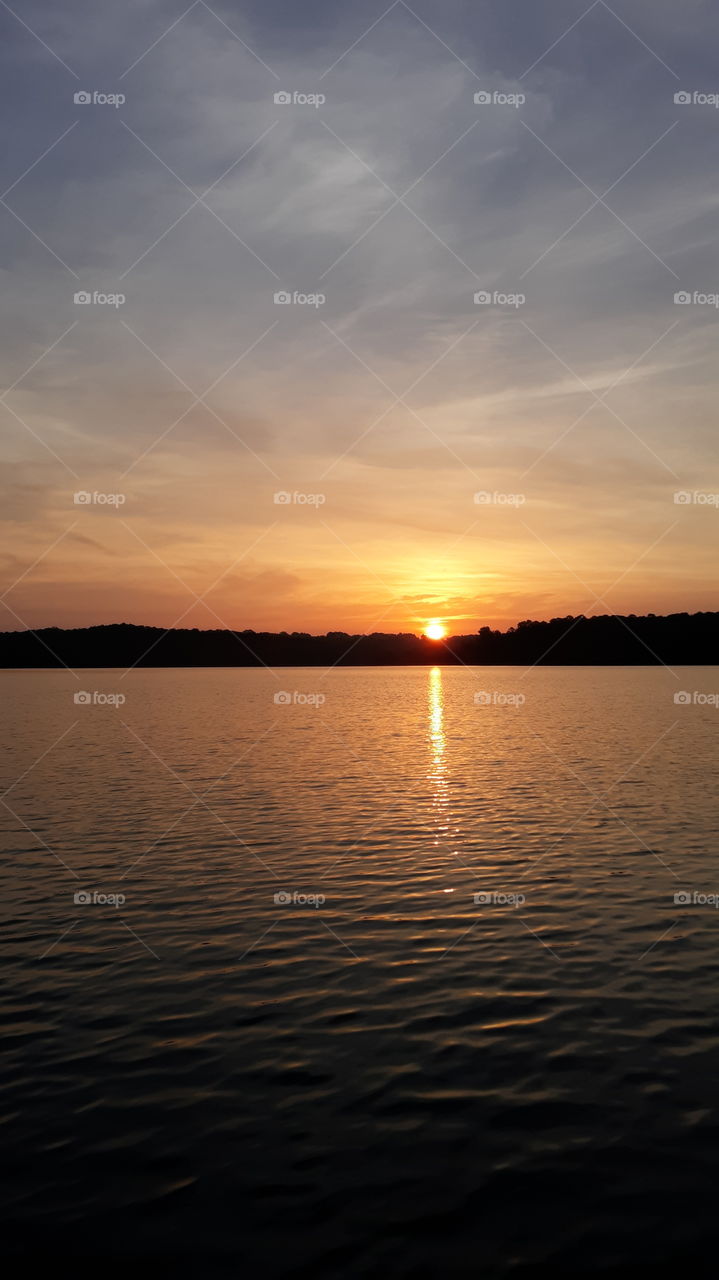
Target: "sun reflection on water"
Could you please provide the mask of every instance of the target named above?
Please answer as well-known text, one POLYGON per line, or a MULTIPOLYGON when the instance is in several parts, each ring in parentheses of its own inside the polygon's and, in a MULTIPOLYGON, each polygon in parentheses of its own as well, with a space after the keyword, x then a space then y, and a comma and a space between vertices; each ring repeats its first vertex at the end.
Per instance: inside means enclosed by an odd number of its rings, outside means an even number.
POLYGON ((428 776, 431 792, 431 802, 436 818, 441 820, 441 828, 443 832, 447 830, 448 768, 446 756, 447 742, 444 724, 445 702, 441 667, 434 667, 429 670, 428 685, 428 724, 429 758, 428 776))

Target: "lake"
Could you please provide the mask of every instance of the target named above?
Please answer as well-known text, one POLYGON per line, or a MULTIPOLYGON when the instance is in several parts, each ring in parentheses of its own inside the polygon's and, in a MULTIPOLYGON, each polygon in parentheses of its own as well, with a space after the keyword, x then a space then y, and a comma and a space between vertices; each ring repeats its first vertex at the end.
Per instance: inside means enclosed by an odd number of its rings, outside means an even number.
POLYGON ((237 1276, 248 1265, 269 1276, 415 1277, 646 1274, 662 1261, 696 1273, 713 1251, 717 1143, 719 939, 716 772, 718 668, 424 668, 264 669, 3 672, 2 823, 5 972, 3 1026, 4 1244, 8 1252, 122 1269, 134 1259, 181 1262, 205 1275, 237 1276))

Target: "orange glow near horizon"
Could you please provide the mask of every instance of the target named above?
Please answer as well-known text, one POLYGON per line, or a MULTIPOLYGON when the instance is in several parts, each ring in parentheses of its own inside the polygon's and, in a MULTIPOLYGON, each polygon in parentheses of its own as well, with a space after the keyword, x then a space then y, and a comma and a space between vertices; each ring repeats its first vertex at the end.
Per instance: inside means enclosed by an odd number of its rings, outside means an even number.
POLYGON ((427 624, 424 631, 424 635, 429 639, 437 641, 441 640, 447 635, 446 627, 439 621, 435 619, 427 624))

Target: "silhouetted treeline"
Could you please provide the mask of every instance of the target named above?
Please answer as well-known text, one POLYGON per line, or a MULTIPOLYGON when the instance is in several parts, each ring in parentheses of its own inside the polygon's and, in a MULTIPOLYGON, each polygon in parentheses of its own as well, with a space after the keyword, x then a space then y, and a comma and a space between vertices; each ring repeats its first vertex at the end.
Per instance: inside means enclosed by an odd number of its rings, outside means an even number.
POLYGON ((715 664, 719 658, 719 613, 680 614, 666 616, 629 616, 566 617, 543 621, 524 621, 502 633, 483 626, 476 634, 452 637, 441 643, 411 634, 374 634, 355 636, 338 631, 319 636, 302 633, 180 629, 165 632, 162 628, 117 624, 69 630, 56 628, 0 633, 0 668, 71 667, 146 667, 285 666, 470 664, 629 665, 715 664))

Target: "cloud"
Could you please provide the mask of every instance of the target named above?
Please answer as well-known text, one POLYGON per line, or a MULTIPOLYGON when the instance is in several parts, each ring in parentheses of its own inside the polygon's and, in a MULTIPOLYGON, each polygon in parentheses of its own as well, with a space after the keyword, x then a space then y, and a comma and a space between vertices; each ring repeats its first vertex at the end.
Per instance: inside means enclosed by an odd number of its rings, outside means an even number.
MULTIPOLYGON (((55 57, 7 12, 0 20, 7 40, 0 99, 16 122, 2 179, 11 211, 0 208, 3 305, 12 319, 0 361, 8 408, 4 451, 13 472, 3 518, 24 524, 28 564, 63 531, 73 485, 128 493, 127 520, 179 570, 188 544, 194 545, 198 580, 231 562, 237 539, 247 546, 273 522, 272 487, 328 492, 325 521, 346 537, 361 562, 340 566, 330 534, 294 510, 263 545, 260 569, 235 585, 272 619, 291 603, 294 626, 333 625, 330 611, 371 613, 378 572, 401 594, 413 554, 418 578, 433 539, 460 540, 474 513, 465 504, 473 486, 532 492, 539 534, 562 554, 569 539, 585 558, 627 563, 668 519, 666 484, 719 483, 713 458, 716 309, 674 306, 676 290, 717 291, 712 234, 716 202, 711 162, 716 113, 673 103, 676 87, 716 90, 708 52, 709 4, 624 6, 625 27, 600 3, 579 24, 574 3, 419 7, 399 5, 372 27, 382 8, 315 1, 299 8, 281 2, 196 6, 178 22, 176 5, 135 1, 121 11, 79 0, 52 11, 32 0, 22 18, 59 55, 55 57), (123 108, 72 102, 79 88, 126 93, 123 108), (525 295, 520 306, 475 305, 477 290, 525 295), (326 95, 324 106, 274 103, 277 90, 326 95), (79 290, 124 294, 122 305, 75 305, 79 290), (474 103, 477 90, 526 95, 522 106, 474 103), (277 291, 324 295, 321 304, 275 304, 277 291)), ((553 608, 562 601, 534 589, 531 536, 505 514, 486 531, 495 561, 476 570, 516 578, 516 590, 497 592, 496 609, 553 608)), ((116 595, 129 611, 172 612, 172 581, 153 597, 150 560, 129 557, 117 527, 104 526, 95 551, 118 561, 116 595)), ((66 595, 42 594, 42 576, 26 583, 33 614, 49 622, 92 614, 71 557, 94 550, 85 523, 78 543, 58 548, 52 571, 66 576, 66 595)), ((448 560, 448 609, 487 611, 465 584, 467 543, 448 560)), ((711 592, 706 527, 684 525, 696 549, 692 578, 711 592)), ((679 559, 667 560, 660 594, 681 608, 683 581, 679 559)), ((658 586, 648 573, 636 583, 636 611, 651 606, 658 586)), ((91 592, 103 617, 109 608, 99 572, 91 592)))

